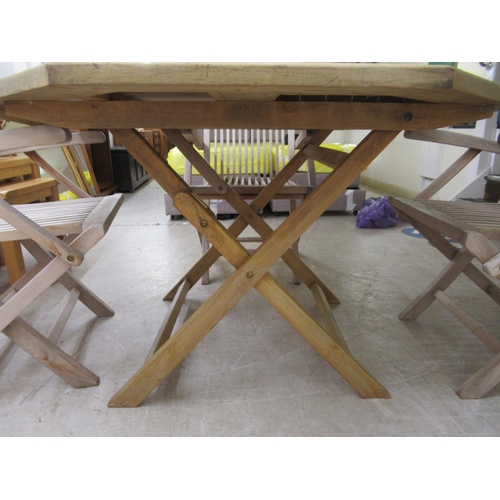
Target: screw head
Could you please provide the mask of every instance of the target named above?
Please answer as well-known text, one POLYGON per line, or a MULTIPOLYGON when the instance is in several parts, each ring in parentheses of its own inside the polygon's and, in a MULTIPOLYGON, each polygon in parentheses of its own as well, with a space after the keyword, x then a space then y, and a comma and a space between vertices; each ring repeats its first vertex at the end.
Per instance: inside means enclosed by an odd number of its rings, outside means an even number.
POLYGON ((250 271, 246 273, 247 278, 252 278, 253 276, 253 272, 250 271))
POLYGON ((208 226, 208 222, 206 220, 202 220, 200 224, 201 224, 202 227, 206 227, 208 226))
POLYGON ((408 122, 412 120, 413 117, 411 113, 406 113, 404 116, 404 120, 408 122))
POLYGON ((75 261, 75 256, 70 254, 70 255, 67 256, 67 260, 71 262, 75 261))

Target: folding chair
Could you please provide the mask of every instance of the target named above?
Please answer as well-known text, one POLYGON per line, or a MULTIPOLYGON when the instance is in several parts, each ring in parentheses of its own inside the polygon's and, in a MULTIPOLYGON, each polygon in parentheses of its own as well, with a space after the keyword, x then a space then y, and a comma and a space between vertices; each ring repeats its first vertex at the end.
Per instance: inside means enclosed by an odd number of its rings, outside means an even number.
MULTIPOLYGON (((123 195, 115 195, 103 198, 86 198, 62 201, 12 206, 0 198, 0 242, 11 241, 20 241, 36 260, 36 264, 0 297, 0 330, 14 342, 74 387, 78 388, 98 385, 100 379, 93 373, 59 348, 56 344, 77 301, 81 302, 99 317, 112 316, 114 312, 84 285, 68 272, 72 267, 81 265, 85 254, 101 240, 109 228, 123 200, 123 195), (61 283, 68 291, 59 313, 47 335, 43 335, 20 316, 31 304, 55 282, 61 283)), ((67 130, 56 127, 36 126, 0 132, 0 155, 59 146, 64 143, 69 144, 78 143, 86 138, 92 140, 92 132, 73 135, 67 130)))
MULTIPOLYGON (((500 154, 500 147, 497 142, 459 133, 439 130, 414 131, 405 131, 405 138, 465 148, 465 152, 413 200, 392 197, 389 202, 399 213, 407 221, 433 244, 450 262, 429 286, 400 313, 399 318, 403 320, 414 320, 428 308, 436 299, 461 321, 496 354, 500 352, 500 341, 496 340, 483 326, 465 311, 444 292, 463 272, 494 300, 500 304, 500 287, 486 274, 499 278, 500 251, 489 240, 500 240, 500 204, 431 200, 441 189, 483 151, 500 154), (486 275, 471 263, 475 259, 482 263, 486 275), (461 250, 457 248, 445 238, 450 238, 461 245, 461 250)), ((481 398, 500 382, 500 353, 493 360, 471 377, 458 389, 457 394, 462 398, 481 398)))
POLYGON ((500 278, 500 250, 489 240, 500 240, 500 204, 423 200, 419 201, 390 197, 390 203, 399 213, 406 220, 431 242, 450 261, 441 272, 423 292, 400 313, 399 318, 403 320, 414 320, 428 308, 436 299, 469 328, 496 356, 471 377, 458 389, 457 394, 462 398, 480 398, 484 396, 500 382, 500 341, 495 338, 477 321, 460 307, 445 291, 463 272, 500 306, 500 287, 487 274, 495 278, 500 278), (471 262, 475 259, 482 263, 485 274, 471 262), (445 238, 450 238, 462 246, 458 249, 445 238))

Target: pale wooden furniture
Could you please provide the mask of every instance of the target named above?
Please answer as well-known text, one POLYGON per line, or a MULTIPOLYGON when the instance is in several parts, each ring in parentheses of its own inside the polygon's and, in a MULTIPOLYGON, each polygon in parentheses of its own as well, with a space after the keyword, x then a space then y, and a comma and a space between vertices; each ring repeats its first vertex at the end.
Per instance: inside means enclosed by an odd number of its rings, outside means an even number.
MULTIPOLYGON (((0 157, 0 196, 11 204, 28 203, 59 200, 58 184, 60 183, 79 197, 85 197, 90 196, 90 191, 77 186, 65 176, 46 162, 35 150, 47 149, 55 145, 69 151, 82 145, 101 143, 105 141, 105 135, 97 131, 73 133, 61 128, 42 125, 43 126, 17 128, 4 131, 0 139, 0 155, 10 155, 0 157), (52 177, 42 178, 40 174, 40 168, 52 177), (11 156, 20 152, 25 152, 27 156, 11 156)), ((1 243, 10 283, 13 284, 26 273, 20 242, 15 241, 1 243)))
POLYGON ((40 170, 37 164, 29 158, 22 156, 5 156, 0 158, 0 195, 3 199, 11 204, 28 203, 35 201, 55 201, 59 198, 59 193, 57 188, 58 184, 56 180, 52 178, 41 178, 40 170))
POLYGON ((403 320, 415 320, 421 314, 436 300, 440 302, 477 336, 496 355, 488 363, 472 376, 458 389, 457 394, 462 398, 479 398, 484 396, 500 382, 500 341, 490 334, 486 329, 447 294, 446 290, 462 273, 467 276, 492 299, 500 305, 500 288, 497 280, 500 276, 500 249, 490 241, 500 239, 500 204, 447 201, 421 200, 417 201, 391 197, 389 202, 397 211, 435 246, 450 261, 439 274, 400 314, 399 318, 403 320), (481 263, 483 272, 471 263, 475 258, 481 263), (461 245, 458 250, 446 237, 450 238, 461 245))
MULTIPOLYGON (((99 380, 97 376, 59 348, 56 344, 78 299, 99 317, 113 315, 113 311, 84 285, 68 272, 72 267, 82 264, 85 254, 104 237, 123 200, 121 194, 105 198, 85 197, 77 200, 11 205, 0 198, 0 242, 20 242, 36 260, 36 264, 0 296, 0 330, 15 343, 75 388, 99 385, 99 380), (61 310, 54 315, 54 322, 45 336, 20 316, 39 297, 57 281, 69 292, 61 302, 61 310)), ((43 148, 43 143, 30 141, 41 129, 33 126, 33 130, 23 131, 19 135, 27 141, 25 146, 16 134, 8 134, 14 140, 5 139, 6 131, 0 131, 0 143, 4 149, 20 151, 34 147, 43 148)), ((44 136, 44 140, 57 139, 58 133, 72 134, 57 127, 45 127, 44 133, 50 128, 50 134, 44 136)), ((76 136, 75 142, 82 137, 76 136)))
MULTIPOLYGON (((176 135, 174 131, 166 131, 166 135, 174 142, 185 157, 184 172, 184 181, 192 187, 193 192, 209 206, 215 214, 238 214, 237 210, 225 201, 222 192, 224 183, 231 187, 246 203, 250 204, 274 179, 279 172, 294 155, 295 148, 286 146, 289 142, 295 145, 295 130, 276 130, 206 129, 195 132, 194 136, 202 140, 197 143, 203 152, 203 158, 195 152, 188 138, 176 135), (203 182, 193 182, 193 167, 202 174, 195 179, 203 182), (222 181, 221 184, 209 169, 213 170, 222 181)), ((297 200, 303 200, 312 189, 310 185, 298 186, 290 180, 276 193, 273 199, 284 200, 287 205, 287 210, 290 214, 295 210, 297 200)), ((248 236, 237 238, 241 242, 263 242, 261 237, 248 236)), ((203 253, 209 250, 209 241, 199 232, 203 253)), ((202 276, 202 284, 209 284, 209 270, 202 276)), ((294 252, 298 254, 298 240, 291 247, 294 252)), ((172 199, 166 194, 166 203, 173 206, 172 199)), ((300 283, 299 277, 294 273, 294 283, 300 283)))
POLYGON ((415 200, 425 200, 430 199, 435 195, 460 172, 475 158, 483 151, 489 152, 497 154, 500 153, 500 145, 495 141, 489 140, 460 133, 438 130, 420 130, 418 131, 406 131, 403 136, 408 139, 430 142, 459 147, 467 149, 464 153, 439 176, 435 179, 421 192, 415 198, 415 200))
POLYGON ((363 398, 388 398, 390 392, 352 355, 327 305, 336 300, 335 296, 290 248, 322 213, 402 130, 432 129, 489 117, 500 107, 500 86, 451 67, 377 64, 296 63, 288 64, 204 63, 98 64, 45 64, 0 81, 0 115, 18 121, 45 123, 72 128, 107 128, 173 199, 180 211, 213 245, 196 266, 168 294, 174 309, 221 254, 235 267, 235 271, 195 313, 171 336, 172 315, 168 317, 158 335, 146 361, 110 400, 110 407, 138 406, 253 286, 363 398), (180 130, 209 129, 288 129, 317 131, 305 139, 299 151, 249 206, 235 190, 218 176, 207 179, 241 215, 226 229, 186 182, 173 171, 135 129, 140 127, 171 130, 176 139, 182 135, 180 130), (339 160, 320 146, 334 129, 367 129, 372 131, 274 232, 258 214, 309 157, 339 160), (319 306, 328 316, 322 326, 268 271, 282 257, 310 289, 319 306), (266 240, 251 254, 235 239, 249 224, 266 240))
MULTIPOLYGON (((391 198, 390 202, 403 218, 410 223, 450 260, 448 264, 432 283, 400 313, 399 318, 403 320, 416 320, 436 299, 461 321, 496 354, 500 351, 500 343, 475 319, 447 295, 445 291, 463 272, 494 300, 500 304, 500 290, 496 279, 491 279, 488 275, 499 278, 500 252, 489 240, 500 240, 500 204, 431 200, 431 198, 483 151, 500 154, 500 147, 497 142, 460 133, 440 130, 406 131, 405 138, 466 148, 464 153, 412 201, 399 198, 391 198), (483 275, 471 262, 475 259, 482 263, 483 275), (460 251, 445 238, 451 238, 462 245, 460 251)), ((457 394, 463 398, 481 398, 500 382, 500 357, 494 357, 493 360, 471 377, 458 389, 457 394)))

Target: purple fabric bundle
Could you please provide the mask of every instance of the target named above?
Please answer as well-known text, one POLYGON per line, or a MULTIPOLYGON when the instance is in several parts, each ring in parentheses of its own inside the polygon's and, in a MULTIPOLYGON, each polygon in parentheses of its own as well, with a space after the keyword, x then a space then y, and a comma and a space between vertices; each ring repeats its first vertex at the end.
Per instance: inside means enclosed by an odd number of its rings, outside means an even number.
POLYGON ((370 198, 366 200, 362 209, 358 213, 356 220, 356 227, 365 228, 385 228, 394 227, 397 223, 396 211, 390 206, 387 197, 382 197, 378 198, 370 198))

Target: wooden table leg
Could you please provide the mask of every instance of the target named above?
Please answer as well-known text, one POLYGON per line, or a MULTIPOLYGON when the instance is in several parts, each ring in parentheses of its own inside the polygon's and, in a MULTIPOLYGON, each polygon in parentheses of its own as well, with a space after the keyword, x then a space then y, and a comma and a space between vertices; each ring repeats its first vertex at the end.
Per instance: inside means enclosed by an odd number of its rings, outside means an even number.
MULTIPOLYGON (((337 372, 364 398, 386 398, 390 395, 354 358, 329 336, 310 314, 271 276, 267 272, 256 282, 253 275, 242 274, 239 268, 182 326, 174 337, 170 338, 112 398, 109 403, 109 407, 129 407, 138 406, 143 400, 184 358, 227 313, 231 310, 253 285, 274 308, 279 311, 337 372)), ((248 251, 235 239, 230 236, 222 225, 212 216, 208 212, 200 202, 196 205, 187 193, 182 195, 186 200, 186 209, 183 214, 194 223, 193 213, 208 219, 206 238, 222 247, 226 258, 234 265, 248 258, 248 251)))
POLYGON ((110 401, 109 406, 137 406, 158 384, 169 373, 253 286, 289 321, 348 382, 363 397, 389 397, 387 391, 366 372, 356 360, 331 338, 319 324, 266 272, 321 214, 326 208, 349 184, 396 136, 398 132, 372 132, 341 167, 333 172, 297 210, 250 257, 247 251, 215 218, 205 205, 189 191, 189 187, 169 167, 148 162, 147 143, 134 131, 117 130, 118 139, 171 195, 175 204, 187 218, 237 269, 229 279, 197 311, 181 328, 174 337, 168 340, 125 385, 110 401))

